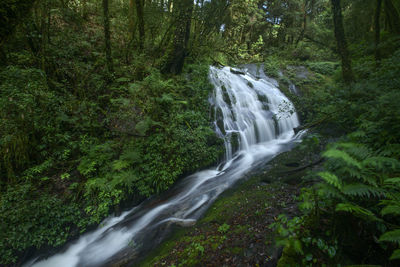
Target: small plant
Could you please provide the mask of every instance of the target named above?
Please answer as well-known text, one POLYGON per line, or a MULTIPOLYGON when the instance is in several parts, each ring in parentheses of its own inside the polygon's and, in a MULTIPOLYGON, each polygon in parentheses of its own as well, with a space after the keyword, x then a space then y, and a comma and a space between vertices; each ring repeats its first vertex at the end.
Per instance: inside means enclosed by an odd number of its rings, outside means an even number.
POLYGON ((218 231, 222 234, 228 233, 226 232, 230 229, 230 225, 229 225, 225 223, 223 224, 222 225, 218 227, 218 231))

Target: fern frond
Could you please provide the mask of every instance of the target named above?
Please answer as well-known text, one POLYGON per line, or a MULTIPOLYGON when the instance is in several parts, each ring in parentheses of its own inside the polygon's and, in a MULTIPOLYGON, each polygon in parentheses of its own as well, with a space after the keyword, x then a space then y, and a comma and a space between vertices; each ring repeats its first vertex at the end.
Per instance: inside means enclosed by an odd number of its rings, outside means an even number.
POLYGON ((365 173, 364 175, 361 170, 352 166, 343 166, 340 171, 348 175, 353 178, 357 178, 359 180, 367 180, 367 177, 365 177, 365 173))
POLYGON ((393 178, 389 178, 384 180, 384 184, 387 185, 400 185, 400 177, 395 177, 393 178))
POLYGON ((377 170, 382 171, 394 170, 399 169, 400 165, 400 162, 397 160, 393 158, 388 157, 384 157, 374 156, 376 157, 371 157, 366 159, 362 162, 363 166, 368 167, 372 167, 377 170))
POLYGON ((372 156, 371 151, 369 148, 364 145, 355 143, 339 143, 337 147, 344 148, 347 153, 353 156, 358 159, 362 159, 361 160, 372 156))
POLYGON ((380 148, 380 152, 379 155, 384 156, 395 157, 399 157, 400 153, 400 144, 389 144, 380 148))
POLYGON ((344 151, 336 149, 330 149, 323 153, 323 157, 339 159, 346 163, 346 164, 354 166, 360 169, 361 169, 362 166, 360 162, 354 158, 344 151))
POLYGON ((400 215, 400 205, 389 205, 385 207, 381 210, 381 215, 383 216, 391 214, 392 215, 400 215))
POLYGON ((394 251, 390 258, 390 260, 400 259, 400 249, 398 249, 394 251))
POLYGON ((372 196, 376 197, 380 197, 385 196, 385 192, 379 188, 359 183, 355 183, 357 184, 348 184, 344 186, 343 186, 342 190, 343 194, 350 196, 366 197, 370 198, 372 196))
POLYGON ((395 243, 400 244, 400 229, 398 229, 391 231, 383 233, 379 239, 380 242, 384 241, 387 242, 391 242, 395 243))
POLYGON ((377 218, 374 213, 373 213, 369 210, 361 207, 355 204, 349 203, 340 203, 336 205, 336 211, 348 212, 349 213, 357 217, 364 218, 362 219, 373 221, 381 221, 381 219, 377 218))
POLYGON ((362 175, 360 178, 363 182, 373 186, 375 187, 379 187, 378 186, 377 182, 375 178, 371 176, 362 175))
POLYGON ((321 183, 319 184, 318 185, 318 191, 317 191, 319 196, 324 198, 333 199, 338 199, 342 201, 346 201, 346 199, 340 192, 337 188, 330 185, 326 183, 321 183))
POLYGON ((327 183, 339 189, 343 188, 342 187, 342 183, 336 175, 329 172, 319 172, 318 175, 327 183))

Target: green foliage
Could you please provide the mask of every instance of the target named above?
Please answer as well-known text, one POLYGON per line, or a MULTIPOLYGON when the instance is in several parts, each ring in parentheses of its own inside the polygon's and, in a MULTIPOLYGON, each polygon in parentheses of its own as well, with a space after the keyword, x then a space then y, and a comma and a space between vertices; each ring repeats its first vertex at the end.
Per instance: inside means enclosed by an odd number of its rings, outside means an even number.
POLYGON ((0 219, 2 223, 0 225, 0 261, 3 264, 11 264, 16 262, 19 255, 15 252, 20 252, 34 247, 38 249, 47 245, 56 246, 60 246, 73 235, 75 230, 71 223, 72 222, 77 224, 85 222, 78 222, 82 216, 79 207, 75 204, 66 205, 63 201, 45 191, 35 187, 31 184, 25 184, 12 187, 10 186, 2 194, 0 200, 0 219))
MULTIPOLYGON (((393 265, 399 257, 399 244, 398 237, 400 225, 398 218, 400 211, 399 193, 400 151, 399 142, 400 136, 396 126, 400 123, 398 113, 398 91, 399 85, 396 77, 399 70, 399 50, 382 61, 380 67, 376 68, 371 58, 365 57, 357 62, 355 70, 363 79, 350 87, 334 86, 325 88, 327 95, 312 97, 321 97, 322 103, 318 103, 315 120, 328 119, 331 127, 337 124, 346 134, 340 140, 330 145, 322 155, 326 160, 322 170, 309 174, 318 181, 311 188, 302 190, 300 207, 303 213, 301 220, 295 219, 291 222, 278 222, 283 225, 298 224, 309 230, 305 233, 302 228, 292 226, 291 235, 281 231, 280 236, 284 239, 283 244, 287 247, 292 247, 292 257, 310 258, 305 251, 307 238, 324 240, 324 242, 332 244, 337 240, 342 240, 337 245, 337 262, 356 264, 362 261, 366 263, 393 265), (300 240, 303 251, 297 250, 286 241, 300 240), (358 251, 358 256, 354 255, 351 251, 358 251), (369 254, 363 253, 368 248, 369 254)), ((316 255, 312 249, 312 256, 325 264, 330 261, 328 254, 316 255)))
POLYGON ((270 225, 277 235, 276 239, 277 244, 284 247, 283 255, 279 261, 277 266, 286 266, 287 264, 291 265, 300 263, 299 259, 301 259, 301 266, 310 266, 327 264, 333 266, 337 261, 337 257, 338 244, 337 240, 329 241, 325 240, 330 236, 330 233, 320 236, 309 237, 312 235, 310 231, 307 227, 308 223, 305 217, 296 217, 289 219, 284 215, 280 214, 277 219, 276 222, 270 225))
POLYGON ((307 62, 307 66, 311 71, 325 75, 331 75, 338 67, 338 63, 334 62, 330 62, 329 61, 325 62, 307 62))
MULTIPOLYGON (((81 57, 82 45, 91 50, 91 44, 81 41, 76 45, 70 45, 60 52, 61 61, 75 60, 74 70, 68 69, 67 64, 61 65, 56 77, 53 73, 34 68, 26 68, 18 64, 0 69, 1 80, 0 85, 0 117, 2 125, 0 139, 1 207, 10 211, 3 212, 2 225, 1 264, 17 261, 23 251, 51 246, 58 246, 90 225, 97 224, 124 201, 134 198, 138 199, 158 193, 167 189, 181 176, 215 163, 222 154, 222 141, 217 138, 208 120, 208 95, 211 89, 208 79, 208 65, 188 65, 183 77, 164 78, 156 69, 150 69, 142 81, 128 78, 124 75, 110 83, 100 74, 90 74, 92 68, 98 68, 94 62, 87 63, 81 57), (12 193, 15 198, 23 183, 28 185, 18 204, 11 205, 6 199, 12 193), (28 218, 38 218, 43 217, 32 224, 36 230, 23 231, 28 218), (72 74, 85 80, 82 84, 71 78, 72 74)), ((17 59, 27 64, 30 55, 17 59)), ((54 37, 54 43, 62 40, 54 37)))
POLYGON ((274 57, 268 57, 268 58, 264 63, 264 70, 265 72, 268 76, 276 78, 280 76, 278 74, 281 68, 281 62, 278 58, 274 57))
POLYGON ((230 226, 231 225, 229 225, 225 223, 223 224, 222 225, 218 227, 218 231, 222 234, 224 234, 229 230, 230 226))

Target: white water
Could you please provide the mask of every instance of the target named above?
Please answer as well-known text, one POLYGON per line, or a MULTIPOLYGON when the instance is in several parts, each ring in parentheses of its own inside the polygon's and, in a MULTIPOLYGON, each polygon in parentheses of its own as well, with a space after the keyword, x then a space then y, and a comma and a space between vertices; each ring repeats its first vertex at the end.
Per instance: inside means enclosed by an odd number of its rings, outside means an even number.
POLYGON ((215 130, 224 140, 226 151, 226 160, 214 170, 203 170, 181 180, 168 194, 155 199, 149 200, 117 217, 112 217, 105 220, 98 229, 81 237, 61 252, 44 260, 33 259, 23 266, 38 266, 42 267, 107 266, 111 261, 142 253, 151 249, 161 242, 172 225, 192 225, 203 213, 219 194, 233 184, 256 165, 266 161, 285 149, 285 145, 296 139, 293 129, 299 125, 298 119, 292 104, 279 90, 275 84, 267 79, 257 79, 249 74, 239 75, 231 73, 229 68, 218 69, 211 66, 210 71, 210 80, 216 88, 210 101, 214 108, 215 124, 215 130), (235 141, 238 145, 236 151, 234 145, 235 141))

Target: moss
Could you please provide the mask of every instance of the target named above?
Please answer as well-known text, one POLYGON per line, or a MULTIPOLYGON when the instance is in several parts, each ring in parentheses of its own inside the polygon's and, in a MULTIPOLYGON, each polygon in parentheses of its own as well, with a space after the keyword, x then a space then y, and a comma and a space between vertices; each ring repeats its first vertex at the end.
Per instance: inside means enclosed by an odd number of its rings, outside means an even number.
POLYGON ((232 247, 234 248, 230 248, 229 251, 233 254, 241 254, 243 252, 243 248, 237 247, 232 247))
POLYGON ((301 266, 301 264, 299 262, 299 257, 294 250, 294 249, 288 246, 284 248, 282 255, 278 262, 277 267, 290 267, 301 266))

